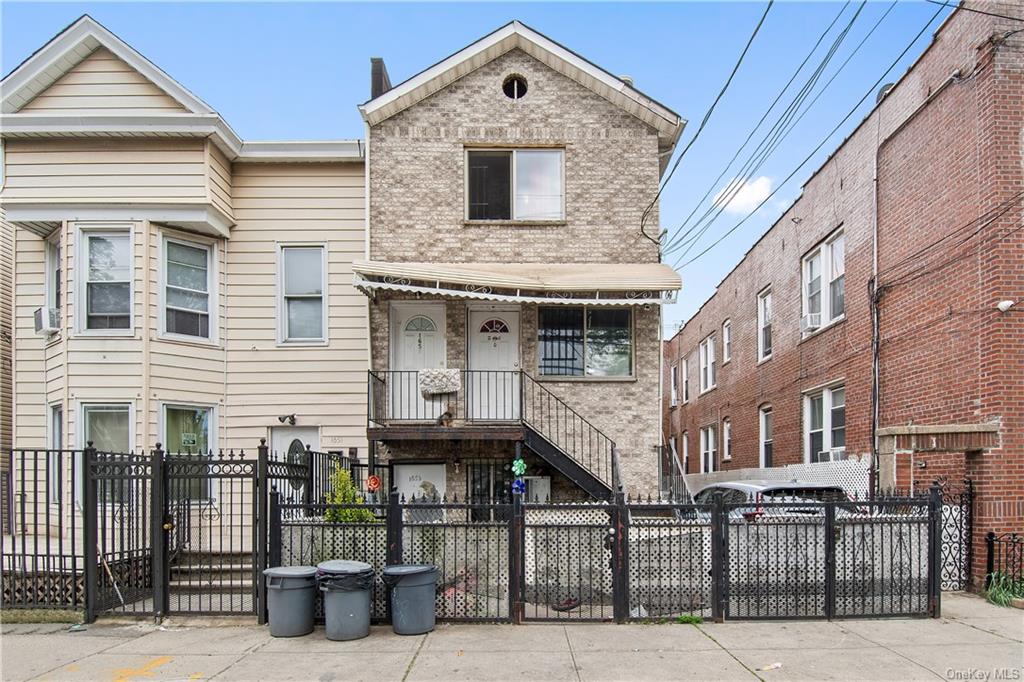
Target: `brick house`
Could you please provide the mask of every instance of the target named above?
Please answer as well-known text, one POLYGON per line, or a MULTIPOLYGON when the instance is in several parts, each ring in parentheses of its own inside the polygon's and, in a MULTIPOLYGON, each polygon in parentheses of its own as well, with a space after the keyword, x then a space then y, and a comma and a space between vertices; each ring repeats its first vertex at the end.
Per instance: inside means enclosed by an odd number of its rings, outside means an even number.
MULTIPOLYGON (((1024 37, 1017 22, 959 9, 949 16, 923 54, 895 86, 880 94, 878 105, 805 184, 801 196, 755 244, 700 309, 664 347, 666 439, 682 471, 694 472, 828 460, 876 452, 878 484, 904 487, 929 483, 937 477, 971 478, 975 485, 975 576, 982 575, 985 531, 1024 530, 1024 238, 1021 223, 1024 37)), ((1020 3, 991 3, 985 7, 996 13, 1019 14, 1020 3)))
POLYGON ((374 61, 372 98, 359 108, 367 124, 368 226, 366 260, 354 264, 356 285, 370 297, 371 361, 369 438, 374 458, 392 463, 396 487, 404 494, 440 493, 481 501, 506 498, 511 478, 510 464, 517 451, 525 456, 528 496, 539 499, 606 498, 619 483, 635 493, 656 491, 660 437, 661 303, 680 287, 678 275, 660 261, 658 243, 639 234, 641 214, 655 196, 662 170, 685 124, 678 115, 637 91, 627 79, 617 78, 520 23, 514 21, 393 88, 382 61, 374 61), (423 383, 429 374, 444 382, 432 392, 423 383))

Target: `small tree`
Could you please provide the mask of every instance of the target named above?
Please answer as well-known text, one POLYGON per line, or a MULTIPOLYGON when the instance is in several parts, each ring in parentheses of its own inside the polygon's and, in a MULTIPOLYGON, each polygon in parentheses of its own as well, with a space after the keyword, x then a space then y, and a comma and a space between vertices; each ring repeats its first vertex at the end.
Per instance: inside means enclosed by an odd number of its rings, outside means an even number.
MULTIPOLYGON (((332 505, 362 505, 366 502, 353 484, 350 472, 337 464, 331 477, 331 490, 327 497, 327 504, 332 505)), ((364 507, 329 507, 325 513, 325 520, 335 523, 374 523, 378 522, 372 511, 364 507)))

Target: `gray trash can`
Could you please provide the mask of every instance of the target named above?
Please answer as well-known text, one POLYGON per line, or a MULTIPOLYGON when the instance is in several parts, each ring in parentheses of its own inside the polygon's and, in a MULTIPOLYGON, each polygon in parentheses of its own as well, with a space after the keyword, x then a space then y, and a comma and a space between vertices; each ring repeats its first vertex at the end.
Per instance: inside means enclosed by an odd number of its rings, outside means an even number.
POLYGON ((272 567, 265 570, 270 630, 271 635, 275 637, 294 637, 308 634, 314 630, 314 611, 316 588, 316 568, 309 566, 272 567))
POLYGON ((323 596, 323 601, 327 638, 331 640, 353 640, 368 636, 370 628, 370 610, 371 594, 374 578, 374 571, 371 565, 363 562, 342 560, 332 560, 319 563, 317 567, 317 581, 323 596))
POLYGON ((435 625, 435 597, 438 568, 432 565, 395 565, 384 568, 382 580, 390 589, 391 614, 393 629, 396 634, 407 635, 422 634, 433 630, 435 625))

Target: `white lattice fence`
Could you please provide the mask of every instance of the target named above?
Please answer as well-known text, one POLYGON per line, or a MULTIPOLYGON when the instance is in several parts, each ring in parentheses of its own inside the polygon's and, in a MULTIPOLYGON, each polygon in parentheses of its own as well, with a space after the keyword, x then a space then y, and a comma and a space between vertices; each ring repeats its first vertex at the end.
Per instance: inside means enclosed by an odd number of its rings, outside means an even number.
POLYGON ((871 454, 865 454, 859 458, 852 456, 844 460, 807 464, 803 463, 776 467, 750 468, 720 471, 702 474, 688 474, 684 476, 687 489, 691 494, 712 483, 743 480, 763 480, 786 481, 795 479, 802 482, 823 483, 841 486, 848 493, 863 497, 867 495, 869 490, 869 474, 871 467, 871 454))

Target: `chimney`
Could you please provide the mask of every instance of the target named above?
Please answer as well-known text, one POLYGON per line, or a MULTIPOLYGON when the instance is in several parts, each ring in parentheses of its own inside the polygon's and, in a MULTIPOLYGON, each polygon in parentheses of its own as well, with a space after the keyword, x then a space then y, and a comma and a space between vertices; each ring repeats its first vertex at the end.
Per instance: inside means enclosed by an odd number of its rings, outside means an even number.
POLYGON ((392 86, 383 59, 379 57, 371 57, 371 95, 370 99, 375 99, 390 90, 392 86))

